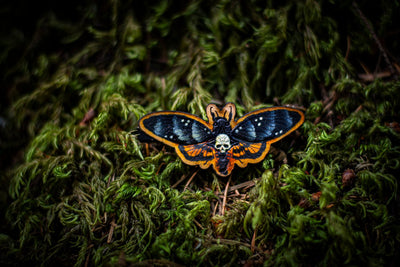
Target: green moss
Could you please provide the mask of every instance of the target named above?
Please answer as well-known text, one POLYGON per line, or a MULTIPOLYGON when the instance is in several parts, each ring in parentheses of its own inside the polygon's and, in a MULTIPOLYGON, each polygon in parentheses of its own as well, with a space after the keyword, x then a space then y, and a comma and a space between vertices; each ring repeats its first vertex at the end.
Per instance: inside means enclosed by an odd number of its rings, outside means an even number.
POLYGON ((101 4, 82 2, 75 6, 62 1, 60 6, 23 3, 33 10, 28 12, 11 3, 3 9, 0 63, 4 96, 0 101, 1 195, 0 262, 8 266, 25 264, 42 265, 88 266, 141 264, 188 265, 342 265, 390 265, 397 261, 400 247, 398 174, 400 166, 400 85, 396 71, 399 43, 391 34, 399 30, 398 1, 385 1, 381 3, 357 3, 362 16, 351 2, 317 1, 304 0, 281 3, 250 1, 192 1, 179 3, 175 1, 105 1, 101 4), (210 102, 221 104, 231 101, 237 105, 238 117, 254 109, 272 105, 291 104, 306 110, 306 121, 297 132, 277 143, 263 162, 243 169, 237 167, 229 179, 218 177, 211 171, 185 165, 172 150, 161 145, 139 143, 136 131, 138 119, 148 112, 160 110, 183 110, 205 118, 205 107, 210 102), (30 25, 14 20, 13 16, 30 18, 30 25), (373 34, 380 38, 386 51, 380 51, 373 34), (391 62, 381 59, 383 52, 390 55, 391 62), (230 188, 224 195, 228 179, 230 188))

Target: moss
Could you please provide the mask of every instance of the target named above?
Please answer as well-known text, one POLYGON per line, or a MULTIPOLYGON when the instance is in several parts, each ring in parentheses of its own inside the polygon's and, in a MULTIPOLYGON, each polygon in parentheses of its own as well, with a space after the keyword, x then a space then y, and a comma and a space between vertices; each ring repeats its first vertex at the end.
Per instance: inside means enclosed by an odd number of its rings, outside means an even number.
POLYGON ((168 265, 390 265, 398 261, 400 247, 398 174, 400 166, 400 137, 398 61, 399 42, 393 35, 399 28, 399 1, 385 1, 381 3, 318 1, 287 1, 283 3, 251 1, 192 1, 186 2, 161 0, 148 2, 124 1, 80 2, 75 6, 62 1, 60 5, 33 4, 23 1, 6 5, 2 12, 0 67, 4 92, 0 108, 1 190, 0 262, 8 266, 25 264, 70 266, 151 264, 168 265), (173 150, 156 143, 145 144, 138 141, 136 130, 138 119, 148 112, 159 110, 183 110, 205 118, 205 107, 210 102, 221 104, 231 102, 236 103, 238 116, 257 108, 273 105, 291 104, 306 110, 306 121, 298 131, 276 144, 263 162, 243 169, 237 168, 228 179, 218 178, 212 170, 203 170, 183 164, 173 150), (29 25, 17 19, 25 16, 30 19, 29 25), (22 2, 31 12, 18 8, 22 2))

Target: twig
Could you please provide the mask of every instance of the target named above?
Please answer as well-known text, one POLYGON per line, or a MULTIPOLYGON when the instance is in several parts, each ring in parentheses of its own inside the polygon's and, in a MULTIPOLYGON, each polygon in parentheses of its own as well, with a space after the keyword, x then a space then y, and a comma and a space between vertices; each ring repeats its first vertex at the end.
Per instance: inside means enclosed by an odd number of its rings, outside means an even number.
POLYGON ((107 188, 109 187, 111 182, 114 181, 115 177, 115 173, 112 174, 114 175, 111 175, 108 177, 107 188))
POLYGON ((253 236, 251 242, 251 250, 254 254, 255 247, 256 249, 255 242, 257 234, 257 226, 254 231, 253 236))
POLYGON ((107 242, 108 244, 111 243, 112 238, 114 230, 117 225, 115 223, 115 218, 114 218, 111 223, 110 230, 108 235, 107 242))
POLYGON ((182 181, 186 179, 186 175, 184 173, 179 180, 173 185, 172 184, 171 188, 174 188, 179 185, 182 181))
POLYGON ((199 228, 203 230, 205 228, 195 219, 193 219, 193 221, 199 228))
POLYGON ((351 45, 351 40, 349 36, 347 36, 347 46, 345 58, 345 61, 347 61, 350 51, 351 45))
MULTIPOLYGON (((212 239, 212 241, 219 244, 220 243, 230 245, 239 245, 244 246, 250 248, 251 248, 251 244, 250 244, 243 242, 229 239, 217 238, 216 239, 212 239)), ((264 252, 259 248, 255 247, 254 249, 261 253, 264 252)))
POLYGON ((90 255, 91 255, 90 251, 93 246, 94 248, 94 244, 90 244, 87 248, 87 256, 85 261, 85 265, 83 266, 87 267, 89 264, 90 255))
POLYGON ((237 190, 242 188, 246 188, 246 189, 254 186, 255 185, 255 181, 253 180, 249 181, 247 181, 243 183, 236 185, 234 185, 229 188, 229 192, 237 190))
POLYGON ((161 169, 165 164, 163 161, 159 166, 156 172, 157 176, 159 174, 161 169))
POLYGON ((213 218, 216 214, 216 213, 218 206, 219 202, 217 200, 213 210, 213 214, 212 216, 213 218))
POLYGON ((197 173, 198 173, 198 169, 197 171, 195 171, 191 177, 189 179, 185 186, 183 191, 185 191, 188 187, 197 173))
POLYGON ((86 113, 84 116, 84 117, 79 124, 81 126, 87 126, 91 120, 95 117, 95 112, 93 108, 90 108, 86 113))
POLYGON ((360 9, 356 1, 355 2, 354 0, 352 4, 355 10, 358 14, 358 15, 364 23, 365 24, 377 45, 384 58, 387 65, 388 65, 389 69, 392 74, 395 74, 395 70, 392 65, 386 52, 382 44, 379 40, 372 26, 360 9))
POLYGON ((383 71, 385 72, 380 72, 373 75, 374 74, 358 74, 358 77, 362 80, 367 82, 371 82, 375 80, 373 79, 379 78, 383 78, 390 77, 392 74, 388 71, 383 71))
POLYGON ((228 191, 230 182, 231 180, 232 174, 231 176, 230 174, 229 179, 227 183, 225 188, 223 200, 221 214, 223 216, 225 212, 225 210, 227 195, 228 191))
POLYGON ((362 104, 361 106, 360 104, 355 111, 353 113, 355 114, 362 110, 363 108, 362 104))

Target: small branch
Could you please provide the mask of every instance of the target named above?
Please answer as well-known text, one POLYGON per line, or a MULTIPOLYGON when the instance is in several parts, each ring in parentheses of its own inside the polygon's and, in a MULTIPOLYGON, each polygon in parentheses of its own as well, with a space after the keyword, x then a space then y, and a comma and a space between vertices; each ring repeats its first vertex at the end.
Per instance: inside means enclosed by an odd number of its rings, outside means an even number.
POLYGON ((228 191, 231 192, 242 188, 246 188, 247 189, 254 186, 255 185, 255 181, 254 180, 250 180, 252 181, 249 181, 236 185, 230 187, 228 191))
POLYGON ((110 244, 112 240, 114 230, 117 225, 115 222, 115 218, 114 218, 111 223, 110 228, 110 229, 107 240, 107 244, 110 244))
POLYGON ((349 36, 347 36, 347 46, 345 58, 345 61, 347 61, 350 51, 351 45, 351 40, 349 36))
POLYGON ((199 170, 195 171, 191 177, 189 179, 185 186, 183 191, 185 191, 188 187, 192 181, 194 177, 195 177, 199 170))
POLYGON ((371 24, 364 15, 360 9, 355 0, 352 4, 354 8, 358 15, 364 23, 365 24, 377 45, 384 58, 387 65, 388 65, 389 69, 392 74, 395 74, 395 70, 392 65, 386 52, 382 44, 378 38, 371 24))
POLYGON ((217 209, 219 204, 219 202, 217 201, 214 207, 212 216, 213 218, 216 214, 217 209))
POLYGON ((257 226, 254 231, 253 236, 251 242, 251 250, 254 254, 254 252, 256 248, 256 247, 255 243, 257 234, 257 226))
POLYGON ((226 201, 228 192, 229 186, 231 180, 232 174, 231 176, 230 174, 229 179, 227 183, 225 188, 223 200, 221 214, 223 216, 225 212, 226 201))
POLYGON ((171 188, 176 188, 180 183, 186 179, 186 175, 184 173, 179 180, 173 185, 172 184, 171 188))
POLYGON ((93 108, 90 108, 86 113, 84 117, 79 124, 81 126, 87 126, 90 122, 95 116, 95 112, 93 108))
MULTIPOLYGON (((243 242, 229 239, 217 238, 216 239, 212 239, 212 242, 219 244, 233 245, 237 245, 244 246, 250 248, 251 248, 251 244, 250 244, 243 242)), ((254 250, 260 253, 264 253, 260 248, 254 247, 254 250)))
POLYGON ((193 219, 193 221, 200 229, 204 230, 204 227, 195 219, 193 219))

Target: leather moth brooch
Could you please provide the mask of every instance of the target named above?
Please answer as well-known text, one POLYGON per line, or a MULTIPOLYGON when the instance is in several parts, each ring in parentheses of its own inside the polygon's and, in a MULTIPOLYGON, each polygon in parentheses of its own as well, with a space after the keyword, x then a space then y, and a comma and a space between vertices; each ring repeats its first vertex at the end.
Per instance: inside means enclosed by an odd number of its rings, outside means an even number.
POLYGON ((228 103, 221 110, 214 104, 207 105, 207 121, 189 113, 174 111, 168 111, 154 112, 146 115, 139 120, 139 129, 154 139, 175 148, 176 152, 183 162, 189 165, 198 165, 205 170, 212 165, 217 174, 221 176, 226 176, 230 174, 236 164, 240 167, 246 167, 248 163, 257 163, 263 160, 270 148, 271 144, 280 140, 301 126, 304 121, 304 114, 297 109, 286 107, 273 107, 260 109, 249 113, 235 121, 236 109, 234 103, 228 103))

